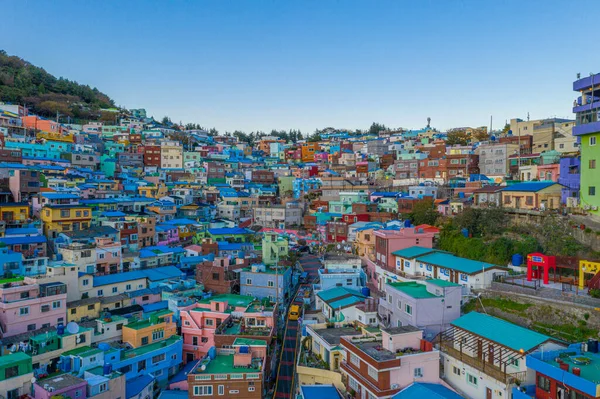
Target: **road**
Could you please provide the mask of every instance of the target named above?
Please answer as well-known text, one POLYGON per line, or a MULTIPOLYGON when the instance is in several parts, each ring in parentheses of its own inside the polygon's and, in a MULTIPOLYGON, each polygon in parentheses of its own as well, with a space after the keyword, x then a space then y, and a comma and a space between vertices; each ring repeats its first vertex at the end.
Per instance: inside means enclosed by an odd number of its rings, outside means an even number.
MULTIPOLYGON (((284 331, 282 348, 278 370, 274 399, 292 399, 292 391, 294 384, 294 375, 296 359, 296 350, 299 337, 300 327, 298 321, 286 320, 286 326, 284 331)), ((321 267, 321 263, 318 257, 313 255, 303 255, 299 261, 300 265, 304 271, 308 273, 308 281, 313 282, 318 276, 318 271, 321 267)), ((302 306, 302 299, 296 296, 293 303, 302 306)), ((311 284, 301 284, 301 287, 307 287, 311 284)))

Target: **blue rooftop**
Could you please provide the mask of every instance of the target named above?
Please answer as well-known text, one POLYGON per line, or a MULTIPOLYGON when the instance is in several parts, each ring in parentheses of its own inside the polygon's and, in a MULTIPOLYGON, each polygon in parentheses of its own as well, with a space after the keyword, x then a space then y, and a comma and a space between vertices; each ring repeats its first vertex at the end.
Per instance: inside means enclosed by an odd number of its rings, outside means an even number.
POLYGON ((150 303, 152 304, 142 305, 142 306, 144 313, 148 313, 160 310, 167 309, 168 309, 168 301, 158 301, 160 302, 150 303))
POLYGON ((332 385, 304 385, 300 386, 303 399, 342 399, 337 389, 332 385))
POLYGON ((208 229, 209 234, 214 235, 227 235, 248 234, 252 234, 254 233, 250 230, 243 228, 238 227, 235 227, 231 228, 216 228, 208 229))
POLYGON ((153 383, 154 379, 153 377, 147 374, 143 374, 133 379, 127 379, 126 386, 126 397, 127 399, 138 396, 148 385, 153 383))
POLYGON ((41 235, 34 236, 26 236, 20 237, 22 236, 10 237, 1 237, 0 242, 7 245, 24 244, 31 244, 46 243, 47 241, 46 237, 41 235))
POLYGON ((462 399, 463 397, 443 385, 428 383, 413 383, 392 397, 392 399, 462 399))
POLYGON ((536 192, 545 189, 554 185, 558 185, 558 183, 552 182, 523 182, 507 186, 501 190, 504 191, 509 191, 532 192, 536 192))

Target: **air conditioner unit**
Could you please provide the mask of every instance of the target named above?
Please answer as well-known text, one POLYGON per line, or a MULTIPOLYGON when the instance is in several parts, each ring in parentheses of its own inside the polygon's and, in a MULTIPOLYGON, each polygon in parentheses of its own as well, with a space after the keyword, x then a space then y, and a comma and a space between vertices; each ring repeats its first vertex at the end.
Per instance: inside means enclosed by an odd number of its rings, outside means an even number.
POLYGON ((592 210, 597 211, 598 210, 598 206, 592 206, 592 210))

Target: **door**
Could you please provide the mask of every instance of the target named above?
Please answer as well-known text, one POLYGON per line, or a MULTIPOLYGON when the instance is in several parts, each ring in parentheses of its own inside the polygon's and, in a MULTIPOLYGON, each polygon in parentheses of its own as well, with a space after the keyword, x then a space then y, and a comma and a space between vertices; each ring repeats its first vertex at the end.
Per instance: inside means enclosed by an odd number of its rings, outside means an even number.
POLYGON ((521 201, 521 197, 515 197, 515 207, 516 209, 520 209, 521 201))
POLYGON ((486 387, 486 399, 492 399, 492 391, 491 389, 486 387))
POLYGON ((192 353, 187 353, 186 356, 186 363, 192 362, 194 359, 194 354, 192 353))

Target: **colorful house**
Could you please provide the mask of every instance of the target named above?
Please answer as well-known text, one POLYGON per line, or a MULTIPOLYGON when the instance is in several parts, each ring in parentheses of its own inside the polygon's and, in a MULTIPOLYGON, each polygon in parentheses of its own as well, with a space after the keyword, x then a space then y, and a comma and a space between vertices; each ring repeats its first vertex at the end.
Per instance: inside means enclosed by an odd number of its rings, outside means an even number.
POLYGON ((129 323, 123 327, 123 334, 122 341, 129 343, 132 347, 137 348, 142 347, 169 338, 177 333, 176 325, 173 319, 173 312, 169 310, 161 310, 146 314, 144 319, 137 322, 129 323))
POLYGON ((43 222, 43 229, 44 235, 50 239, 55 239, 60 233, 83 230, 89 229, 92 218, 92 213, 91 208, 83 205, 48 205, 42 208, 41 214, 41 218, 43 222))

